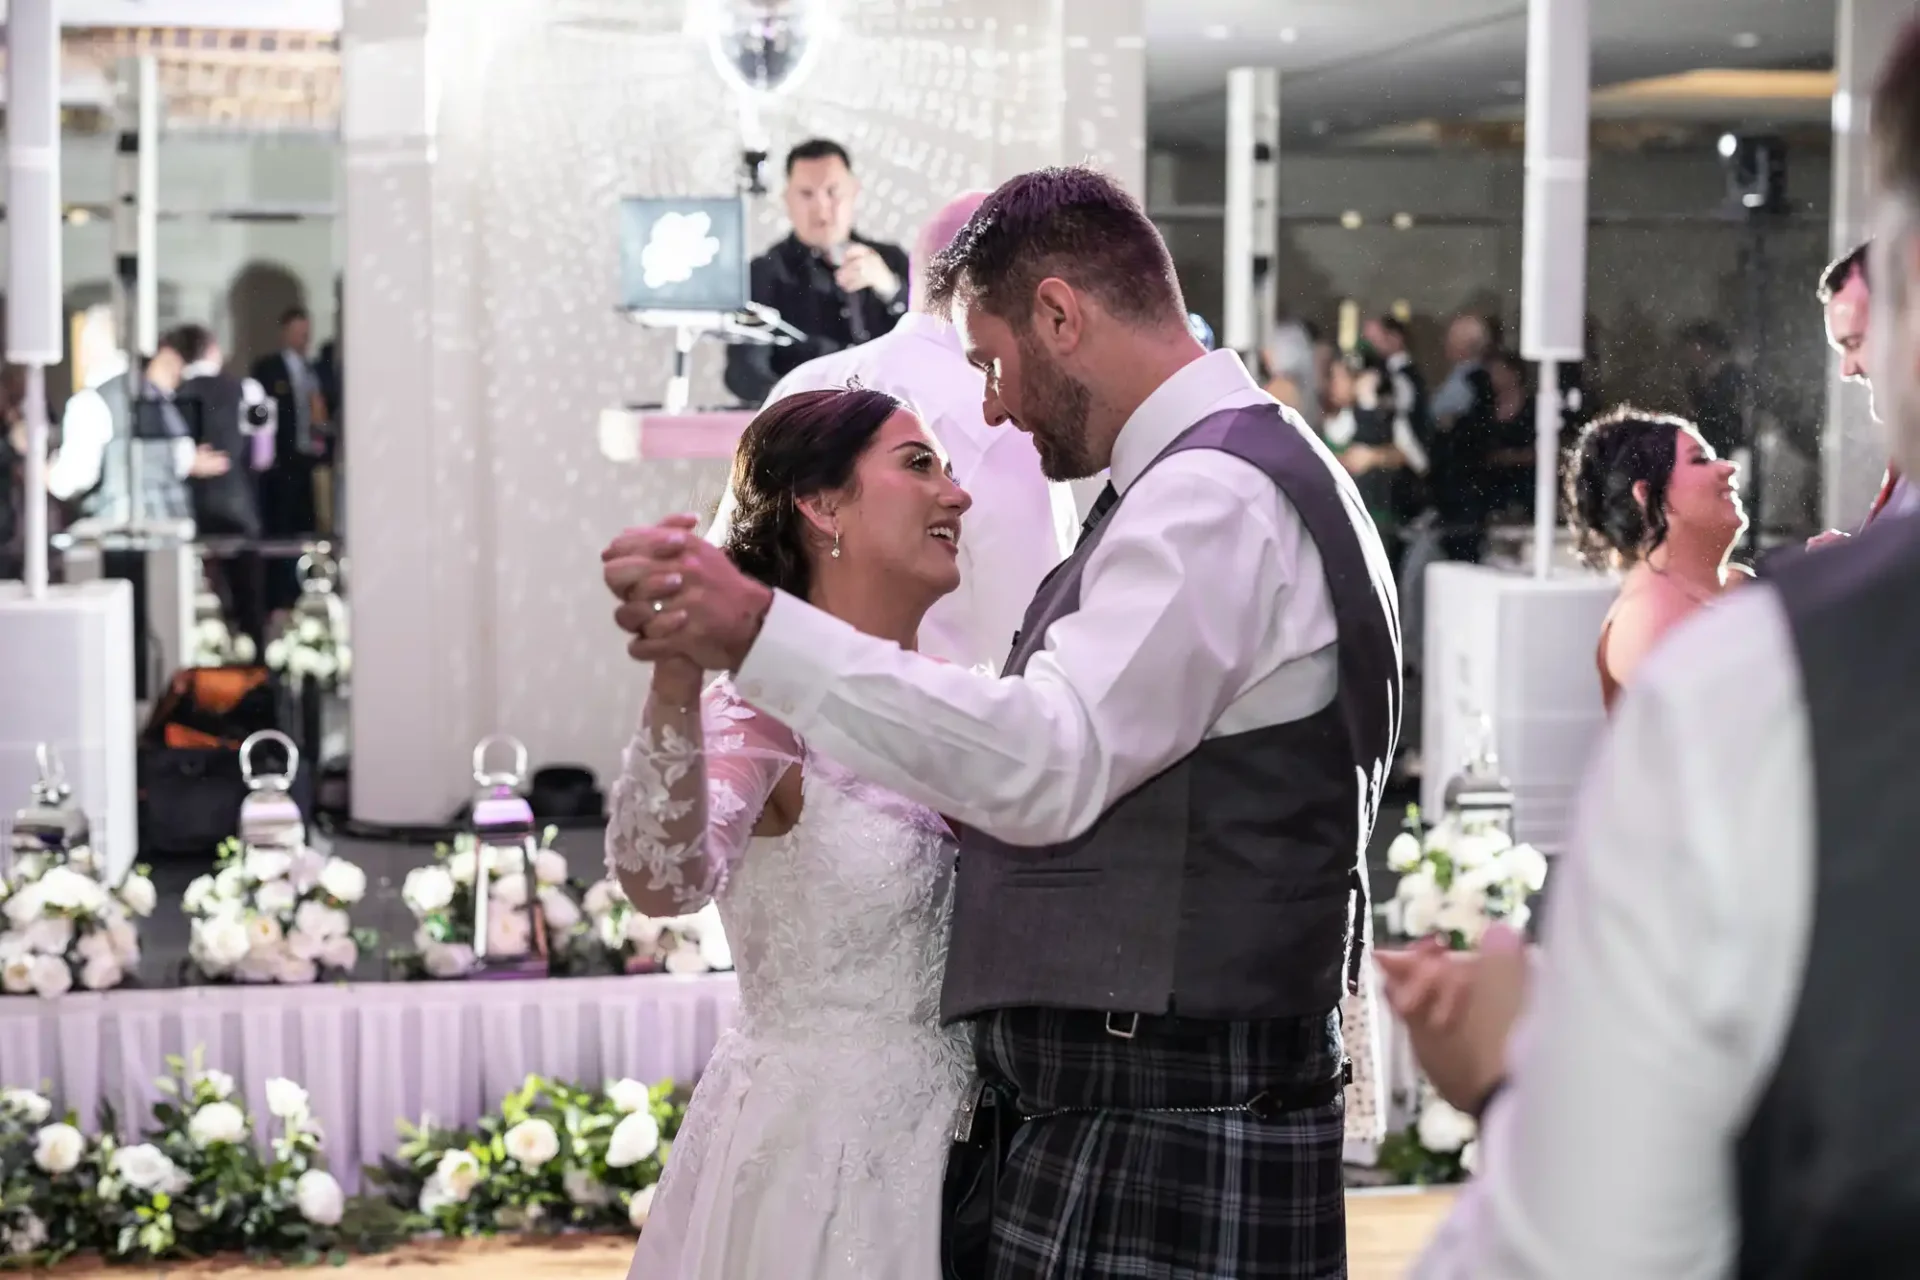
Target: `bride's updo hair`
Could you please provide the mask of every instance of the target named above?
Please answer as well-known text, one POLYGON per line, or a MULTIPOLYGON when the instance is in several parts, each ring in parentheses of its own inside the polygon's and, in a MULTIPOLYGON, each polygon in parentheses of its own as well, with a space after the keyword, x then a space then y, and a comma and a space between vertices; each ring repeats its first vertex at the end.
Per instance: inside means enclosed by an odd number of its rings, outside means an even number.
POLYGON ((1566 484, 1569 519, 1581 557, 1595 569, 1633 563, 1662 544, 1667 536, 1666 492, 1675 466, 1678 436, 1692 425, 1682 419, 1623 406, 1587 424, 1575 445, 1566 484), (1646 484, 1645 505, 1635 496, 1636 483, 1646 484))
POLYGON ((806 600, 812 583, 812 560, 819 537, 798 507, 801 499, 849 486, 857 464, 885 422, 905 407, 893 396, 853 385, 846 388, 797 393, 760 410, 741 436, 734 457, 731 484, 736 506, 724 545, 725 554, 745 573, 778 590, 806 600))

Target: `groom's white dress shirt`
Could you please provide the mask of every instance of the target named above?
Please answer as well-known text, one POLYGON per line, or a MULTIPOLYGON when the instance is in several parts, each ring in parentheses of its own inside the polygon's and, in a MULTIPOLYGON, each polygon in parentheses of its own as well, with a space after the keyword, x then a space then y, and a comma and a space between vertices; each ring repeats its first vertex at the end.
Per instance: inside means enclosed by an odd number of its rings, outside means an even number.
MULTIPOLYGON (((902 317, 893 330, 874 340, 811 360, 790 371, 769 394, 767 405, 803 391, 844 388, 851 382, 895 396, 913 407, 947 455, 955 481, 974 499, 962 522, 959 587, 929 609, 918 636, 921 651, 962 666, 999 668, 1039 583, 1072 548, 1079 524, 1070 488, 1046 481, 1032 439, 1013 427, 990 428, 983 419, 984 376, 966 362, 957 333, 946 320, 918 311, 902 317)), ((734 507, 730 488, 708 534, 709 541, 722 542, 734 507)))
POLYGON ((1772 587, 1756 583, 1690 619, 1643 665, 1619 705, 1585 789, 1572 847, 1555 871, 1536 986, 1509 1050, 1512 1084, 1491 1107, 1482 1138, 1476 1178, 1415 1273, 1419 1280, 1714 1280, 1731 1274, 1738 1243, 1734 1147, 1777 1062, 1796 1004, 1811 932, 1814 834, 1810 740, 1799 670, 1784 611, 1772 587))
MULTIPOLYGON (((1220 451, 1193 449, 1146 468, 1182 431, 1217 410, 1277 402, 1257 387, 1233 352, 1219 350, 1180 369, 1141 404, 1116 438, 1110 480, 1125 498, 1083 568, 1080 610, 1056 622, 1020 678, 1000 680, 925 660, 779 593, 735 680, 739 692, 848 769, 1010 843, 1041 846, 1085 833, 1108 806, 1191 751, 1203 739, 1305 718, 1331 703, 1336 686, 1336 625, 1320 557, 1292 506, 1258 468, 1220 451)), ((1274 429, 1309 430, 1292 414, 1274 429)))

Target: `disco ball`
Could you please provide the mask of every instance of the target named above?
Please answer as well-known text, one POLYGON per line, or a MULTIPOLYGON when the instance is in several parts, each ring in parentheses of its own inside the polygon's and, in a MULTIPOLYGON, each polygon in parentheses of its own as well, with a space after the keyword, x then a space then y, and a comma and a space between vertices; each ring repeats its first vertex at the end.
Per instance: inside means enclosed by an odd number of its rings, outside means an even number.
POLYGON ((717 70, 737 88, 753 93, 773 94, 789 88, 799 79, 826 34, 828 5, 820 0, 696 0, 699 6, 695 16, 717 70))

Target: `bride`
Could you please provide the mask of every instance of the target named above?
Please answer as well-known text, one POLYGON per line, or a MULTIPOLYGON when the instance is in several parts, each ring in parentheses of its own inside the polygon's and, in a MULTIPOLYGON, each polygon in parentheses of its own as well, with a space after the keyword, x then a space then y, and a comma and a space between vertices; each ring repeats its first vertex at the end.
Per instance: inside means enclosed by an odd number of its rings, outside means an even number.
MULTIPOLYGON (((964 1030, 939 1025, 955 838, 939 815, 856 777, 738 698, 724 678, 703 692, 699 667, 661 662, 613 795, 607 858, 638 911, 671 917, 716 901, 737 961, 741 1022, 721 1039, 694 1096, 632 1263, 629 1280, 932 1280, 940 1274, 941 1183, 953 1122, 972 1061, 964 1030)), ((861 389, 799 393, 760 412, 736 448, 733 483, 738 505, 725 550, 741 569, 870 633, 912 648, 926 608, 957 586, 960 517, 970 504, 922 424, 890 395, 861 389)))
POLYGON ((1669 631, 1693 612, 1752 575, 1728 561, 1746 524, 1734 463, 1719 458, 1693 425, 1678 418, 1623 408, 1592 421, 1581 432, 1566 485, 1570 522, 1582 554, 1592 568, 1625 570, 1620 592, 1602 624, 1596 656, 1604 706, 1609 710, 1642 661, 1669 631))

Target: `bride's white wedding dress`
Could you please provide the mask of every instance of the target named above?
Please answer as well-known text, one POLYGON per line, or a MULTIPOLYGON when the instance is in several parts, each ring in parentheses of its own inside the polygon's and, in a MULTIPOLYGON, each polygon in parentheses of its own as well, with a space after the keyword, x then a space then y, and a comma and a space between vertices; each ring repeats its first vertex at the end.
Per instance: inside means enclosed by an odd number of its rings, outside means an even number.
POLYGON ((954 840, 940 816, 853 775, 799 743, 785 726, 745 705, 723 680, 703 697, 704 754, 683 734, 642 724, 612 795, 608 861, 672 890, 681 911, 716 900, 739 973, 740 1020, 720 1041, 691 1101, 633 1260, 629 1280, 934 1280, 939 1274, 941 1181, 955 1112, 970 1071, 965 1032, 940 1028, 938 996, 946 953, 954 840), (750 835, 777 780, 796 762, 804 774, 802 815, 790 834, 767 839, 750 835))

